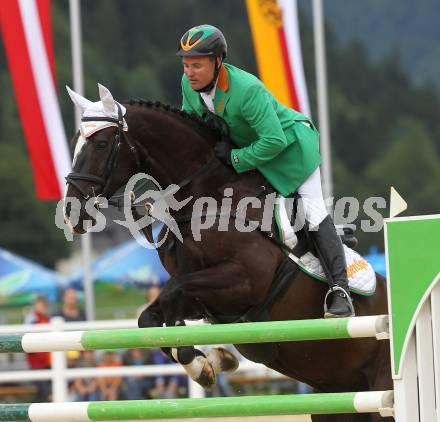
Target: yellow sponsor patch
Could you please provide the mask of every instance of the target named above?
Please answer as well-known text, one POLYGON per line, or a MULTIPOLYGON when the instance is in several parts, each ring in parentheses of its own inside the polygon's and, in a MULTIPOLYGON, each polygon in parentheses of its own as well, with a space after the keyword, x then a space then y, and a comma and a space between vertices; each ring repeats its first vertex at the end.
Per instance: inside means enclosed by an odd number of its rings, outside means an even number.
POLYGON ((353 263, 348 266, 347 267, 347 274, 348 278, 352 278, 355 274, 367 268, 368 268, 369 264, 364 260, 355 260, 353 263))

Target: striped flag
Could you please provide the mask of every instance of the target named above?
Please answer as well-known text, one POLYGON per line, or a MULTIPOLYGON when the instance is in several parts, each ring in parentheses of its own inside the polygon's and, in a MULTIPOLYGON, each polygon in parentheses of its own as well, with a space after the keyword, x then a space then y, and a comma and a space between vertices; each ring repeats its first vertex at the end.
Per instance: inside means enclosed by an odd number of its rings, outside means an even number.
POLYGON ((41 199, 59 199, 64 195, 65 183, 64 178, 70 170, 70 156, 56 93, 54 73, 54 57, 51 18, 51 5, 50 0, 8 0, 0 2, 0 26, 21 120, 31 160, 36 188, 37 197, 41 199))
POLYGON ((296 0, 247 0, 247 8, 260 77, 263 82, 279 101, 285 105, 300 111, 310 117, 310 109, 309 102, 304 74, 301 50, 296 0))

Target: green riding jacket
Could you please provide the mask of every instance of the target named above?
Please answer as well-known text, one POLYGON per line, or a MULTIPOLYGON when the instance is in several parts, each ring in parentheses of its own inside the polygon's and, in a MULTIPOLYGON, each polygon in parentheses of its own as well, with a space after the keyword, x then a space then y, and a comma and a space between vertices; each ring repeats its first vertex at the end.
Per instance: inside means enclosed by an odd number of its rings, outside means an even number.
MULTIPOLYGON (((262 174, 281 195, 286 196, 297 190, 300 185, 307 179, 320 164, 319 141, 319 134, 311 121, 304 115, 283 105, 275 99, 258 78, 238 68, 224 63, 220 69, 214 101, 215 113, 226 121, 230 128, 232 139, 237 148, 231 151, 231 161, 234 168, 238 173, 256 169, 262 174)), ((194 112, 201 116, 206 112, 207 108, 199 93, 192 89, 185 75, 182 76, 183 111, 194 112)))

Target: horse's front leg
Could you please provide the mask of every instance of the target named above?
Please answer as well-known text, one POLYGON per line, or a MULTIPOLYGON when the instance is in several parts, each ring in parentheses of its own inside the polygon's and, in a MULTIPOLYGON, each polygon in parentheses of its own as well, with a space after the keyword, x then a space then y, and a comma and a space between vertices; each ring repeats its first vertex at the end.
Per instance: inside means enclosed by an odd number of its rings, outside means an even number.
MULTIPOLYGON (((196 349, 192 346, 184 346, 176 348, 164 347, 160 349, 171 359, 178 363, 182 364, 189 376, 205 388, 209 389, 216 383, 215 370, 205 355, 200 350, 196 349)), ((162 311, 161 304, 162 292, 157 299, 140 314, 138 321, 139 328, 162 327, 165 323, 165 318, 162 311)), ((178 321, 168 318, 167 325, 185 325, 184 321, 178 321)), ((188 309, 188 311, 194 312, 196 308, 189 303, 183 303, 182 306, 188 309)), ((168 290, 173 290, 172 286, 175 281, 173 278, 165 288, 165 296, 168 290)))
MULTIPOLYGON (((234 314, 239 315, 255 302, 256 292, 252 291, 248 276, 243 267, 235 263, 226 262, 220 265, 199 271, 174 277, 169 280, 158 299, 165 323, 170 326, 185 324, 184 319, 201 319, 205 313, 205 306, 224 314, 234 314)), ((191 346, 175 348, 172 352, 173 358, 184 366, 191 378, 206 388, 210 388, 215 382, 215 373, 234 371, 238 366, 238 359, 229 351, 220 347, 211 349, 205 354, 191 346)), ((142 314, 139 320, 141 325, 143 321, 148 321, 152 318, 142 314)))
POLYGON ((148 307, 143 310, 138 319, 138 328, 158 327, 162 327, 165 321, 165 319, 161 307, 159 298, 155 299, 148 307))
MULTIPOLYGON (((182 346, 178 347, 174 347, 170 349, 170 354, 172 358, 183 366, 188 375, 205 389, 209 390, 216 384, 216 373, 214 367, 203 352, 193 346, 182 346)), ((185 321, 180 321, 175 324, 181 327, 185 325, 185 321)))
MULTIPOLYGON (((184 319, 200 319, 206 312, 206 308, 225 314, 240 315, 256 302, 256 293, 252 291, 248 276, 243 267, 235 263, 225 262, 220 265, 199 271, 174 277, 167 285, 161 295, 161 305, 167 325, 182 325, 184 319)), ((192 378, 206 388, 210 386, 206 382, 209 378, 209 383, 216 380, 211 378, 210 367, 217 373, 222 372, 230 372, 236 370, 239 364, 237 358, 229 351, 223 347, 212 348, 204 354, 200 351, 191 347, 187 348, 179 347, 172 352, 175 359, 183 364, 185 368, 192 378)))
MULTIPOLYGON (((161 307, 159 298, 158 298, 153 302, 146 308, 142 312, 138 319, 138 327, 141 328, 164 327, 165 321, 161 307)), ((160 349, 170 358, 174 360, 171 354, 171 347, 164 347, 160 349)))

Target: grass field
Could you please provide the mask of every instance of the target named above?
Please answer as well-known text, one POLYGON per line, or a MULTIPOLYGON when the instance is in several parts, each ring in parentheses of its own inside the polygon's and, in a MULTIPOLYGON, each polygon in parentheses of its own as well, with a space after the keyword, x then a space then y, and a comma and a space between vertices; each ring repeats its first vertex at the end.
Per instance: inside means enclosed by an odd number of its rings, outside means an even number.
MULTIPOLYGON (((134 288, 125 288, 119 285, 103 284, 98 283, 95 288, 96 318, 101 320, 106 319, 118 319, 135 318, 138 307, 146 303, 145 294, 144 289, 134 288)), ((24 317, 31 309, 31 305, 22 305, 18 306, 1 306, 0 311, 1 320, 0 324, 19 324, 23 323, 24 317)), ((51 312, 55 313, 59 307, 59 303, 51 303, 51 312)))

